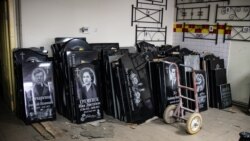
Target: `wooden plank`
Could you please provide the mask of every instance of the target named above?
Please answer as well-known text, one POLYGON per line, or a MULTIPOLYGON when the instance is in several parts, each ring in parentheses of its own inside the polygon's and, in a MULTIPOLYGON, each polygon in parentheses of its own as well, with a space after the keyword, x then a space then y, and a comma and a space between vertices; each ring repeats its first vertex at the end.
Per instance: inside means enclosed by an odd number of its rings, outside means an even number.
POLYGON ((41 124, 37 123, 33 123, 32 126, 35 130, 39 132, 39 133, 45 138, 43 139, 50 140, 55 138, 48 132, 47 131, 41 124))
POLYGON ((63 131, 56 127, 56 125, 55 127, 51 121, 47 121, 45 122, 41 122, 41 124, 47 131, 48 132, 52 135, 55 137, 53 138, 58 138, 63 136, 63 131))
POLYGON ((16 48, 17 46, 17 42, 16 23, 16 18, 15 20, 16 15, 15 14, 16 12, 15 3, 16 5, 15 0, 8 0, 8 21, 9 43, 9 47, 7 48, 8 56, 7 60, 10 60, 6 63, 8 63, 8 73, 9 71, 8 75, 9 79, 8 79, 10 87, 10 93, 11 107, 12 111, 15 111, 15 92, 15 88, 14 71, 13 64, 12 49, 16 48))

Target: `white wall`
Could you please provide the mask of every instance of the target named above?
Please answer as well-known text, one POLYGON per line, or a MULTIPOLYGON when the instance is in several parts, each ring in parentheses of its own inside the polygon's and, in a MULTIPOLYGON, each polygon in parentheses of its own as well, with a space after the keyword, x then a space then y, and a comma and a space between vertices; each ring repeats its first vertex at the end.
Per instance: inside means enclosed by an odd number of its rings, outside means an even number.
MULTIPOLYGON (((131 5, 136 3, 136 0, 21 0, 22 20, 22 25, 23 47, 40 46, 45 46, 45 48, 49 49, 51 44, 53 44, 55 37, 86 37, 89 43, 106 42, 116 42, 120 43, 120 46, 134 46, 135 40, 135 26, 131 27, 131 5), (84 26, 89 26, 91 33, 89 34, 85 34, 81 33, 79 29, 84 26), (93 31, 97 29, 97 33, 93 31)), ((174 3, 169 1, 168 10, 169 11, 165 11, 164 24, 165 25, 169 26, 168 31, 168 38, 167 43, 172 45, 172 31, 173 21, 174 3)))
MULTIPOLYGON (((23 47, 42 46, 50 50, 50 45, 53 44, 55 37, 86 37, 89 43, 98 42, 119 42, 121 46, 134 46, 135 38, 135 26, 131 28, 131 5, 136 3, 136 0, 21 0, 22 31, 23 47), (84 26, 89 26, 93 31, 96 27, 98 32, 93 32, 89 34, 83 34, 78 30, 84 26)), ((233 42, 224 44, 220 42, 216 47, 213 43, 207 43, 203 41, 191 42, 185 42, 189 44, 182 43, 181 36, 173 34, 173 25, 175 18, 174 0, 168 0, 168 7, 164 14, 164 26, 168 25, 167 44, 180 44, 183 46, 193 46, 194 49, 200 51, 211 51, 225 59, 228 66, 228 82, 231 83, 233 99, 242 102, 247 102, 250 91, 249 87, 250 81, 249 76, 250 69, 249 65, 250 59, 250 43, 238 42, 233 42)), ((231 0, 231 5, 250 5, 250 0, 231 0)), ((215 11, 215 3, 211 4, 210 24, 214 23, 215 11)), ((189 23, 198 23, 203 24, 208 22, 186 22, 189 23)))
POLYGON ((236 101, 246 103, 248 103, 250 92, 250 43, 246 43, 232 42, 230 48, 229 62, 228 73, 228 82, 230 82, 231 83, 232 95, 233 100, 236 101))
MULTIPOLYGON (((229 58, 228 75, 227 73, 228 78, 228 82, 231 83, 232 95, 233 100, 238 102, 247 103, 248 103, 250 94, 250 42, 245 42, 231 41, 231 45, 229 50, 229 58)), ((250 5, 250 1, 248 0, 231 0, 232 5, 250 5)), ((249 22, 235 22, 230 24, 235 25, 250 26, 249 22)))

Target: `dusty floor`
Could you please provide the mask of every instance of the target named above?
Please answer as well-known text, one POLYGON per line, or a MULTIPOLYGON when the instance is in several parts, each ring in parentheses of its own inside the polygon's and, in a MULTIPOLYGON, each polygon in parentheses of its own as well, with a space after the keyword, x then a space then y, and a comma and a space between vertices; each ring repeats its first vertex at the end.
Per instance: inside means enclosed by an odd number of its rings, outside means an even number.
MULTIPOLYGON (((124 123, 107 116, 105 118, 106 121, 102 123, 97 127, 85 124, 79 125, 72 124, 66 119, 59 115, 56 121, 53 121, 53 126, 61 130, 64 134, 60 137, 52 140, 64 141, 68 141, 73 140, 77 141, 81 140, 86 141, 150 141, 208 141, 238 141, 239 137, 239 132, 244 131, 250 132, 250 116, 248 116, 237 108, 235 107, 227 109, 227 111, 215 109, 209 109, 208 111, 201 113, 203 118, 203 127, 199 133, 195 135, 188 135, 185 131, 185 123, 176 123, 171 125, 167 125, 163 123, 162 119, 158 119, 153 121, 149 123, 145 123, 140 125, 132 125, 124 123), (90 128, 97 132, 93 135, 100 136, 104 136, 107 138, 87 138, 85 132, 90 128)), ((42 136, 34 130, 32 126, 27 126, 20 120, 15 117, 15 115, 6 110, 2 107, 0 107, 0 141, 41 141, 45 139, 42 136)))

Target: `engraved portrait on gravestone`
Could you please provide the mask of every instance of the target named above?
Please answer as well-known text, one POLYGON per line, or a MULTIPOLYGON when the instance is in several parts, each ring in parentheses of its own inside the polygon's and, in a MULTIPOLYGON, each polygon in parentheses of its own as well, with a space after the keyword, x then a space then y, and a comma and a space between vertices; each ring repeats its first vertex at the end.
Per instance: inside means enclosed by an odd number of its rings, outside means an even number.
POLYGON ((79 99, 83 99, 96 98, 97 96, 96 79, 95 73, 94 73, 93 69, 87 67, 80 70, 80 75, 79 75, 81 82, 81 93, 79 99))

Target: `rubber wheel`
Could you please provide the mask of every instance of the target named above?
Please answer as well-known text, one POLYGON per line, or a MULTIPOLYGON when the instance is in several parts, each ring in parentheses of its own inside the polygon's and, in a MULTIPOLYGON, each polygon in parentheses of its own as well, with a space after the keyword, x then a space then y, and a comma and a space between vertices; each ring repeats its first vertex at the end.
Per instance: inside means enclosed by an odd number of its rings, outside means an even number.
POLYGON ((199 132, 202 126, 202 118, 200 114, 198 113, 193 113, 188 119, 186 124, 187 128, 187 132, 190 134, 195 134, 199 132))
POLYGON ((174 111, 175 113, 176 105, 169 105, 165 110, 163 116, 164 121, 169 124, 172 123, 174 123, 176 120, 174 116, 173 118, 174 111))

